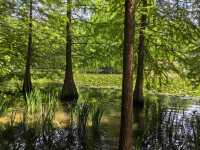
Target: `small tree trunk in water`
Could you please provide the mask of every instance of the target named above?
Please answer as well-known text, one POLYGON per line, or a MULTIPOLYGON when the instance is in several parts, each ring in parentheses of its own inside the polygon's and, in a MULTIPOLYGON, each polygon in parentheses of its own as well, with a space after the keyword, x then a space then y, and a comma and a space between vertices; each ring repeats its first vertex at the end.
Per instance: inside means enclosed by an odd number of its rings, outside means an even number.
POLYGON ((124 41, 123 60, 123 72, 122 91, 122 95, 121 114, 121 122, 120 133, 119 146, 119 150, 131 150, 132 148, 132 128, 133 110, 132 106, 133 84, 133 74, 132 70, 133 54, 133 31, 134 26, 133 22, 133 18, 135 10, 135 0, 125 0, 125 8, 124 37, 124 41))
POLYGON ((67 13, 67 19, 68 17, 66 28, 67 35, 66 36, 66 66, 65 75, 64 84, 62 89, 61 98, 62 101, 72 101, 78 98, 78 94, 73 77, 72 66, 72 33, 71 16, 71 7, 72 3, 71 0, 68 0, 67 13))
MULTIPOLYGON (((143 91, 144 73, 144 68, 145 50, 145 37, 144 33, 146 25, 147 18, 146 11, 145 12, 141 17, 141 26, 139 39, 138 56, 137 74, 136 82, 133 97, 133 106, 135 107, 139 107, 143 108, 144 106, 144 100, 143 91)), ((147 10, 146 8, 147 6, 147 0, 142 0, 143 6, 144 9, 147 10)))
POLYGON ((30 70, 32 58, 32 0, 30 0, 30 4, 28 5, 30 5, 29 20, 29 29, 28 44, 28 48, 26 58, 26 63, 24 75, 23 88, 23 92, 26 93, 30 93, 32 89, 31 75, 30 70))

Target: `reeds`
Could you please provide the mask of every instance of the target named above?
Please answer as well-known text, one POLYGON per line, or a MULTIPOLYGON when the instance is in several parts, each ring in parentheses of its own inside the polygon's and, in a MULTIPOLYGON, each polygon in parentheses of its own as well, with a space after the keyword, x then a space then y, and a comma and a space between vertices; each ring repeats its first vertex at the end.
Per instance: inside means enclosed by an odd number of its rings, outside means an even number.
POLYGON ((93 129, 97 131, 98 129, 99 131, 101 121, 104 111, 103 106, 101 104, 97 103, 96 102, 93 106, 91 114, 92 126, 93 129))
MULTIPOLYGON (((21 108, 19 112, 13 109, 11 111, 11 115, 9 125, 5 125, 5 127, 1 132, 9 136, 4 139, 11 142, 9 142, 11 147, 16 148, 17 142, 26 142, 26 148, 31 149, 35 146, 38 140, 42 141, 44 146, 48 148, 52 146, 54 140, 52 136, 55 136, 54 133, 58 128, 53 124, 54 117, 56 112, 58 108, 58 94, 55 92, 50 94, 37 89, 34 89, 30 94, 26 95, 26 101, 20 105, 21 108), (20 122, 14 122, 17 120, 16 117, 20 113, 21 114, 21 118, 20 122), (17 141, 17 138, 19 138, 23 141, 17 141), (15 137, 11 136, 15 134, 15 137), (18 136, 18 132, 20 133, 18 136)), ((70 136, 73 138, 78 140, 72 141, 72 145, 76 143, 76 141, 82 143, 79 145, 86 145, 87 137, 87 131, 95 131, 95 134, 100 128, 101 120, 103 115, 104 109, 102 102, 97 100, 91 99, 93 100, 85 99, 82 97, 75 106, 71 106, 68 110, 66 107, 66 111, 71 117, 71 127, 66 127, 62 129, 70 134, 66 136, 70 136), (87 130, 91 128, 96 130, 87 130)), ((70 137, 64 137, 69 139, 63 139, 63 141, 67 141, 69 142, 63 145, 70 145, 70 137)))
POLYGON ((0 115, 4 113, 4 111, 5 113, 8 107, 8 100, 6 96, 7 95, 1 94, 0 95, 0 115))
POLYGON ((54 119, 54 115, 56 110, 57 102, 57 95, 55 94, 45 94, 43 93, 39 90, 34 90, 33 92, 26 96, 26 100, 25 113, 27 115, 23 117, 27 118, 25 120, 27 121, 26 124, 30 124, 35 125, 36 128, 41 128, 39 129, 43 130, 52 126, 52 120, 54 119))

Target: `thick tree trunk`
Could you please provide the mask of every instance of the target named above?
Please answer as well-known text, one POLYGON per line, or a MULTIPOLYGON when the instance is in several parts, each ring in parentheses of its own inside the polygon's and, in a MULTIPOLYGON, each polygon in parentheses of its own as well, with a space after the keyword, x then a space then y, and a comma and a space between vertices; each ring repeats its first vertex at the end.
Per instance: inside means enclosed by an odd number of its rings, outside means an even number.
POLYGON ((133 78, 132 80, 133 74, 132 70, 133 54, 133 26, 134 26, 133 22, 133 18, 135 10, 135 0, 125 0, 125 8, 124 37, 124 42, 123 61, 123 72, 122 91, 122 95, 121 114, 121 124, 120 133, 119 150, 131 150, 132 148, 132 124, 133 114, 132 110, 133 110, 132 106, 133 82, 133 78))
MULTIPOLYGON (((145 36, 144 32, 146 27, 147 18, 146 11, 142 14, 141 19, 141 24, 139 40, 138 54, 138 58, 137 73, 136 82, 133 97, 133 106, 136 107, 144 107, 144 100, 143 91, 144 73, 144 68, 145 50, 145 36)), ((143 6, 144 9, 147 10, 146 8, 147 6, 147 0, 142 0, 143 6)))
POLYGON ((71 7, 72 3, 71 0, 68 0, 67 15, 68 21, 67 19, 66 32, 67 32, 66 39, 66 66, 65 75, 64 84, 62 89, 61 98, 62 101, 72 101, 78 98, 78 94, 73 77, 72 64, 72 33, 71 16, 72 18, 71 7))
POLYGON ((31 75, 30 70, 32 58, 32 0, 30 0, 29 21, 29 28, 28 43, 28 48, 26 58, 26 63, 24 75, 23 88, 23 92, 26 93, 30 93, 32 89, 31 75))

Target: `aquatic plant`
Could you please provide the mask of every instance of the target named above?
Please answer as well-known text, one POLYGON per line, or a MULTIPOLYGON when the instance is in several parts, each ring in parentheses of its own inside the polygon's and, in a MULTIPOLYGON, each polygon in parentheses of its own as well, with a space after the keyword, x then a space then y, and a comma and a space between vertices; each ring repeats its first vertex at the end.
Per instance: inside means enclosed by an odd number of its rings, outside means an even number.
POLYGON ((80 96, 79 102, 78 103, 75 108, 74 110, 72 107, 71 113, 72 117, 70 118, 73 118, 74 114, 74 112, 76 112, 77 122, 78 125, 85 128, 86 127, 88 122, 90 122, 92 126, 93 129, 98 129, 100 127, 100 123, 104 112, 104 108, 101 100, 93 99, 88 100, 89 98, 90 97, 85 98, 85 97, 80 96))
POLYGON ((35 126, 37 128, 41 128, 39 129, 43 130, 52 126, 52 120, 53 120, 57 105, 57 95, 55 94, 45 94, 40 91, 41 90, 35 90, 28 95, 27 94, 26 103, 26 107, 25 111, 26 111, 25 117, 27 122, 29 122, 28 124, 35 126))
POLYGON ((40 91, 41 90, 35 90, 37 89, 33 90, 30 94, 26 94, 26 107, 27 113, 31 115, 36 113, 37 112, 39 111, 37 110, 41 110, 43 102, 44 96, 40 91))
POLYGON ((2 94, 1 96, 0 94, 0 116, 2 114, 7 110, 8 106, 8 101, 6 95, 2 94))
POLYGON ((44 130, 47 126, 48 127, 52 125, 52 120, 53 120, 57 105, 57 100, 55 96, 56 95, 47 94, 49 95, 45 95, 44 104, 42 106, 41 113, 40 117, 41 115, 41 121, 42 127, 44 130))
POLYGON ((78 109, 77 122, 79 127, 81 131, 81 132, 85 132, 88 120, 89 114, 91 107, 91 105, 89 103, 85 102, 83 103, 82 103, 77 107, 78 109))
POLYGON ((91 119, 92 117, 92 127, 94 130, 98 130, 100 126, 101 121, 104 111, 103 106, 102 105, 98 103, 94 103, 92 106, 91 119))
POLYGON ((13 111, 11 112, 10 121, 10 125, 9 123, 10 127, 13 127, 15 123, 16 113, 17 112, 13 111))

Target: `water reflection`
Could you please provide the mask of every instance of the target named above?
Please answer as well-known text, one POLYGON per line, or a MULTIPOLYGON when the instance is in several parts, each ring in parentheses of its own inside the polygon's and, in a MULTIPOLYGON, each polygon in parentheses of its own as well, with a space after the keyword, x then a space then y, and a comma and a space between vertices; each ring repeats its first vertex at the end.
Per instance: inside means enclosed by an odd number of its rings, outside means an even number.
POLYGON ((20 125, 11 130, 13 131, 6 131, 1 134, 5 135, 4 137, 4 141, 1 141, 1 149, 4 150, 27 150, 25 149, 32 150, 34 149, 39 150, 60 150, 64 149, 66 150, 66 148, 72 150, 79 150, 84 149, 83 145, 82 145, 80 137, 76 126, 73 126, 69 128, 60 128, 54 129, 50 131, 44 131, 37 135, 37 131, 34 130, 36 129, 31 129, 25 130, 20 125))
MULTIPOLYGON (((88 150, 103 150, 118 149, 118 139, 120 123, 120 91, 104 89, 85 89, 80 89, 81 96, 76 105, 70 107, 64 104, 60 104, 54 103, 50 97, 48 101, 38 101, 36 107, 30 108, 25 107, 24 103, 12 105, 6 109, 1 110, 10 110, 0 115, 1 122, 0 127, 0 149, 3 150, 60 150, 64 149, 77 150, 85 149, 88 150)), ((134 116, 133 121, 134 149, 150 150, 169 149, 200 149, 200 107, 198 99, 194 99, 189 97, 183 97, 160 95, 147 95, 145 101, 145 107, 142 109, 134 109, 133 116, 134 116)), ((37 95, 35 100, 42 97, 37 95)))
POLYGON ((200 107, 197 105, 191 104, 194 102, 190 100, 190 103, 186 102, 180 98, 173 99, 173 98, 169 101, 168 105, 162 105, 162 103, 164 99, 159 99, 157 104, 155 103, 150 104, 151 108, 148 106, 146 107, 150 110, 144 110, 146 111, 145 118, 146 118, 145 125, 145 131, 144 138, 141 145, 141 149, 194 149, 198 149, 199 145, 199 140, 196 135, 199 134, 199 126, 198 122, 199 118, 200 107))

